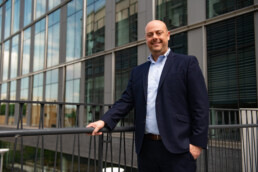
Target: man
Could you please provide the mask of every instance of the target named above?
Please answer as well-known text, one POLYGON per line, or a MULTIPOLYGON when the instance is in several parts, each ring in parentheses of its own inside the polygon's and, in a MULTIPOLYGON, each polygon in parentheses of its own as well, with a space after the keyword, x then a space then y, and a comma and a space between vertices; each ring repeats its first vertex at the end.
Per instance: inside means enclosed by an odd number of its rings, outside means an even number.
POLYGON ((157 20, 153 20, 148 23, 145 28, 146 36, 146 42, 151 53, 147 62, 133 69, 130 78, 127 88, 121 97, 105 115, 99 121, 92 123, 87 126, 95 128, 92 135, 98 135, 103 134, 98 130, 106 126, 112 130, 121 118, 123 118, 133 107, 135 110, 135 117, 136 151, 138 158, 138 168, 140 172, 189 172, 196 171, 196 160, 200 154, 203 148, 207 147, 208 119, 209 110, 207 91, 202 73, 197 60, 194 56, 188 56, 173 53, 168 47, 168 42, 170 38, 170 34, 164 22, 157 20))

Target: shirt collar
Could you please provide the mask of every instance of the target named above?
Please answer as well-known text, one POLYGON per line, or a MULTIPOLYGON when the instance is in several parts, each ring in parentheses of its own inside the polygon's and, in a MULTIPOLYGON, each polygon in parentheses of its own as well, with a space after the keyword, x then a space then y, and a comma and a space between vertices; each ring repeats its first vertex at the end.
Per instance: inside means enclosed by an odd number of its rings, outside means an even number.
MULTIPOLYGON (((163 61, 166 57, 167 59, 167 57, 169 54, 171 50, 169 47, 167 51, 164 55, 159 56, 158 61, 163 61)), ((154 57, 150 54, 148 57, 148 61, 150 61, 152 63, 156 63, 153 58, 154 57)))

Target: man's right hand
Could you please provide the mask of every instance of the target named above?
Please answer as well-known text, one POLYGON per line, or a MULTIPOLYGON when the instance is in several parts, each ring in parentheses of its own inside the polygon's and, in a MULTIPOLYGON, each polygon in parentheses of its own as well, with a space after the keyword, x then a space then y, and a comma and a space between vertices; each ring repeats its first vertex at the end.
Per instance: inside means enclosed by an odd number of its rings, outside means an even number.
POLYGON ((101 120, 88 124, 86 127, 88 128, 89 127, 95 128, 94 129, 91 135, 94 135, 92 136, 97 135, 103 135, 101 134, 103 133, 98 131, 103 128, 105 126, 105 122, 101 120))

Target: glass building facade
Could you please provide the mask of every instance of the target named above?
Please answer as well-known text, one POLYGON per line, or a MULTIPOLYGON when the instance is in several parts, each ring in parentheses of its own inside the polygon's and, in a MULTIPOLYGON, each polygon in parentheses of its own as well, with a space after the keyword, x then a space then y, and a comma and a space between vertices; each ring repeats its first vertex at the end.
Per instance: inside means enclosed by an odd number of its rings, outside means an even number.
MULTIPOLYGON (((59 106, 47 104, 44 108, 44 127, 73 127, 78 125, 83 126, 96 119, 106 110, 97 106, 93 109, 90 104, 111 104, 120 97, 127 84, 132 68, 146 61, 149 54, 144 38, 144 30, 146 23, 153 19, 163 20, 167 25, 171 33, 169 47, 176 53, 196 55, 205 78, 209 94, 210 107, 219 108, 234 108, 257 107, 257 40, 258 29, 257 16, 257 0, 199 0, 197 5, 195 1, 183 0, 118 0, 112 1, 100 0, 7 0, 0 2, 0 96, 1 100, 20 100, 71 103, 71 104, 63 106, 63 114, 59 123, 58 116, 59 106), (79 115, 76 111, 76 107, 73 103, 82 103, 87 104, 79 115), (93 120, 93 110, 96 115, 93 120)), ((13 103, 0 103, 0 125, 17 125, 19 107, 13 103)), ((24 126, 40 127, 40 104, 26 105, 22 113, 24 126)), ((133 111, 126 118, 127 123, 133 123, 133 111)))

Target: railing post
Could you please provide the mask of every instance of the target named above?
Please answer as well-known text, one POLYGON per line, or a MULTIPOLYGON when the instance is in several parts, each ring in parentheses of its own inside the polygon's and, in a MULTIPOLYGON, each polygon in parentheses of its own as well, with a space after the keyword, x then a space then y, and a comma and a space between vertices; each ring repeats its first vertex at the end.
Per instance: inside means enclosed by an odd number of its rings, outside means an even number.
POLYGON ((99 136, 99 142, 98 157, 98 172, 102 172, 103 164, 103 134, 99 136))
POLYGON ((207 149, 204 150, 204 154, 205 164, 205 172, 208 172, 208 146, 207 149))

